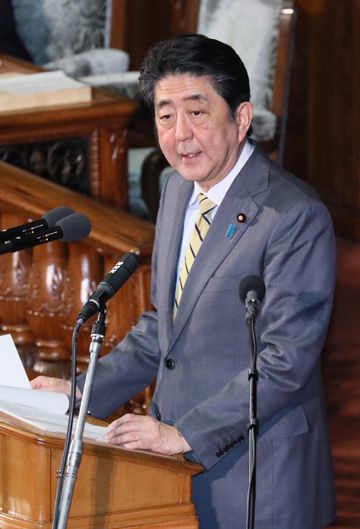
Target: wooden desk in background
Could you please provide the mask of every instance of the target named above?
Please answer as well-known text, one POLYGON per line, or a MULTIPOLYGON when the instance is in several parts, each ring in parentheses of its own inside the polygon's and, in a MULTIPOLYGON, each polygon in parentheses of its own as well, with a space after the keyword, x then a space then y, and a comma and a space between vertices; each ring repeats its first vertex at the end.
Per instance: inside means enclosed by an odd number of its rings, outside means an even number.
MULTIPOLYGON (((0 159, 43 177, 59 184, 118 206, 123 209, 128 208, 127 155, 127 129, 129 119, 136 109, 136 104, 128 99, 104 90, 93 88, 92 102, 18 111, 0 112, 0 159)), ((35 66, 0 54, 0 74, 15 72, 27 74, 43 71, 35 66)))

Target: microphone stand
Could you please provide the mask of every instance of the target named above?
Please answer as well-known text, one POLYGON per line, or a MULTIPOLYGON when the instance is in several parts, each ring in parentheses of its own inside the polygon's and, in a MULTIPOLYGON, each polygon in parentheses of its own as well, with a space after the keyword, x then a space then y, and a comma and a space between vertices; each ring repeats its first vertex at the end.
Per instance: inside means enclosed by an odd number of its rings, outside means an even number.
POLYGON ((249 450, 249 482, 247 502, 247 512, 246 529, 254 529, 255 508, 256 486, 256 444, 258 425, 258 421, 256 416, 257 394, 257 389, 258 373, 256 365, 257 355, 257 347, 255 329, 255 324, 258 307, 258 300, 253 300, 249 304, 246 319, 249 328, 250 338, 250 358, 248 375, 249 383, 249 419, 248 428, 249 450))
POLYGON ((60 501, 58 523, 56 529, 66 529, 70 509, 78 470, 80 465, 83 449, 83 435, 93 381, 94 377, 97 358, 100 353, 106 330, 105 322, 106 310, 105 306, 100 306, 97 322, 92 326, 91 341, 89 348, 90 355, 89 364, 85 381, 79 414, 69 453, 63 487, 60 501))

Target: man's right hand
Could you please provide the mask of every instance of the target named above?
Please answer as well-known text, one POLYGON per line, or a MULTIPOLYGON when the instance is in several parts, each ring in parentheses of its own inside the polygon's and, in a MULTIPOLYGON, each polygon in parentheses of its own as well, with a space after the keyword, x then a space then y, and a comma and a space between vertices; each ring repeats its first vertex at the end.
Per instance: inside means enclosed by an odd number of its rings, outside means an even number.
MULTIPOLYGON (((71 382, 63 379, 43 376, 39 376, 34 379, 30 381, 32 389, 50 391, 63 393, 70 397, 71 391, 71 382)), ((82 395, 79 389, 76 387, 76 399, 77 401, 81 400, 82 395)))

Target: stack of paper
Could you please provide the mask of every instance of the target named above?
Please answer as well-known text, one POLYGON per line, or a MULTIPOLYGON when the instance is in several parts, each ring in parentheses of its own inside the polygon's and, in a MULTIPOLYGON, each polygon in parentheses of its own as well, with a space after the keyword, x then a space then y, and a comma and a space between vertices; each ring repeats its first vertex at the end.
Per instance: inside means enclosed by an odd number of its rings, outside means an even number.
POLYGON ((79 103, 91 101, 92 94, 92 90, 90 86, 82 82, 77 81, 69 77, 63 71, 50 71, 40 73, 11 75, 5 74, 0 77, 0 112, 7 112, 38 107, 46 107, 79 103))
MULTIPOLYGON (((0 339, 0 348, 3 367, 0 371, 0 411, 36 428, 46 432, 65 434, 67 428, 68 418, 66 414, 69 403, 68 398, 65 394, 32 389, 24 368, 13 341, 10 335, 2 335, 0 339)), ((105 427, 85 423, 84 437, 104 442, 105 427)))

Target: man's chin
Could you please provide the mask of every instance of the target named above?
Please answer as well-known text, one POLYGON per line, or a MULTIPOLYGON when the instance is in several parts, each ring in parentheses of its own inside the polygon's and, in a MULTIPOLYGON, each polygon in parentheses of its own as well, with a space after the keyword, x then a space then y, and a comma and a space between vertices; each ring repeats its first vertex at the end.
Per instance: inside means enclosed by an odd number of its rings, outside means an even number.
POLYGON ((199 164, 186 164, 180 163, 176 168, 177 171, 187 180, 195 182, 200 182, 205 179, 206 179, 207 173, 200 169, 199 164))
POLYGON ((179 170, 180 175, 186 180, 193 182, 197 182, 200 184, 205 178, 204 176, 194 172, 188 171, 179 170))

